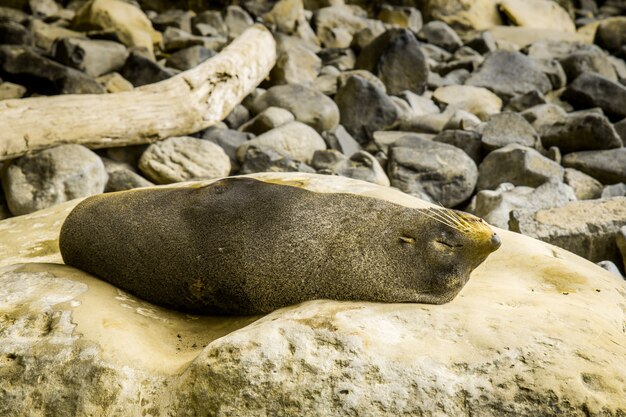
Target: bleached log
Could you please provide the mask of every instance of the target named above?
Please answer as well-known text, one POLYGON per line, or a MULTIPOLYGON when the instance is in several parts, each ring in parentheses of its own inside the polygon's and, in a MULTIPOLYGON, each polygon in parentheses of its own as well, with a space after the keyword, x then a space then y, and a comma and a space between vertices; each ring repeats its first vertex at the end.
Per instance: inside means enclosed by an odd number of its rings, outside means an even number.
POLYGON ((189 134, 205 128, 221 120, 268 75, 276 60, 275 42, 270 32, 262 25, 253 25, 216 56, 194 68, 161 82, 140 87, 128 92, 101 95, 93 94, 28 98, 0 101, 0 161, 21 156, 28 152, 70 143, 79 144, 93 148, 111 147, 149 143, 173 136, 189 134))

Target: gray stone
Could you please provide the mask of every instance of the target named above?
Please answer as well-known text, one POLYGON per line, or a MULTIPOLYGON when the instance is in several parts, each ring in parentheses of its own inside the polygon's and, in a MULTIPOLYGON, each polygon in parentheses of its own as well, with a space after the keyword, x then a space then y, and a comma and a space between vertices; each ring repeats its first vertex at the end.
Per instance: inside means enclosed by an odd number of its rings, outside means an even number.
POLYGON ((216 55, 214 51, 201 45, 195 45, 175 52, 167 57, 166 62, 166 66, 177 69, 181 71, 185 71, 195 67, 210 58, 216 55))
POLYGON ((375 157, 365 151, 358 151, 350 156, 350 158, 342 158, 333 165, 325 168, 334 174, 351 178, 365 181, 384 186, 389 186, 390 182, 381 165, 375 157))
MULTIPOLYGON (((263 14, 263 21, 272 27, 275 27, 275 31, 296 36, 312 44, 319 45, 316 36, 308 22, 302 0, 281 0, 274 4, 270 11, 263 14)), ((249 4, 252 2, 247 2, 246 6, 250 10, 249 4)))
POLYGON ((300 161, 295 160, 278 152, 271 148, 253 145, 246 148, 241 167, 240 174, 249 174, 261 172, 300 172, 315 173, 315 169, 300 161))
POLYGON ((334 96, 337 91, 337 75, 323 74, 315 78, 310 86, 310 88, 327 96, 334 96))
POLYGON ((348 71, 354 69, 356 61, 356 56, 353 50, 349 48, 327 48, 319 51, 318 55, 322 60, 322 66, 332 66, 341 71, 348 71))
POLYGON ((29 213, 77 198, 98 194, 104 191, 107 180, 107 174, 102 161, 95 153, 80 145, 62 145, 18 158, 12 160, 4 165, 2 175, 2 185, 9 208, 12 214, 17 216, 29 213))
POLYGON ((361 150, 361 146, 359 144, 347 131, 342 125, 338 125, 336 128, 322 133, 322 135, 329 149, 337 150, 345 155, 351 155, 361 150))
POLYGON ((381 90, 367 80, 358 76, 351 76, 346 82, 344 86, 338 90, 335 100, 339 109, 341 123, 352 136, 361 144, 365 144, 372 139, 373 131, 391 129, 398 117, 397 110, 391 99, 381 90))
POLYGON ((287 110, 277 107, 269 107, 260 113, 240 127, 239 130, 243 132, 249 132, 256 135, 260 135, 268 131, 294 120, 296 119, 293 114, 287 110))
POLYGON ((618 148, 622 146, 621 139, 610 122, 604 115, 593 112, 579 112, 573 113, 544 129, 541 137, 541 141, 546 148, 553 146, 558 147, 563 154, 580 151, 618 148))
POLYGON ((49 24, 37 19, 31 19, 28 24, 28 28, 34 36, 36 46, 49 54, 52 52, 52 46, 56 40, 64 38, 81 38, 86 39, 85 34, 62 27, 49 24))
POLYGON ((214 10, 206 10, 192 18, 192 33, 203 36, 207 36, 228 37, 228 28, 225 23, 220 11, 214 10))
POLYGON ((272 149, 277 152, 292 159, 309 163, 316 150, 321 150, 326 149, 326 145, 323 139, 314 129, 307 125, 297 121, 292 121, 267 132, 242 144, 237 150, 237 157, 239 161, 243 161, 246 151, 249 146, 255 146, 272 149))
POLYGON ((254 98, 248 109, 257 114, 271 106, 281 107, 288 110, 294 115, 297 120, 310 126, 319 132, 329 130, 337 126, 339 122, 339 110, 334 101, 321 93, 301 85, 292 84, 271 87, 266 93, 254 98))
POLYGON ((571 187, 560 182, 548 182, 536 188, 521 186, 516 187, 509 183, 504 183, 494 190, 482 190, 475 195, 467 211, 482 218, 490 224, 508 230, 509 215, 512 210, 526 208, 535 210, 544 208, 559 207, 577 199, 571 187))
POLYGON ((617 148, 617 149, 594 151, 585 151, 572 153, 564 156, 562 162, 563 166, 577 169, 595 178, 604 184, 612 184, 620 182, 626 182, 626 148, 617 148))
POLYGON ((492 115, 499 113, 502 108, 502 100, 496 95, 485 88, 461 85, 453 85, 437 88, 433 93, 433 99, 438 102, 453 106, 458 109, 467 111, 474 114, 483 120, 486 120, 492 115))
POLYGON ((543 156, 536 150, 516 144, 512 144, 496 150, 487 155, 479 166, 479 172, 477 186, 477 190, 495 189, 501 184, 507 182, 517 186, 537 187, 549 181, 563 181, 564 169, 557 163, 543 156))
POLYGON ((134 86, 120 74, 116 72, 113 72, 99 77, 95 80, 109 93, 115 93, 134 90, 134 86))
POLYGON ((618 120, 626 117, 626 87, 596 74, 588 73, 584 73, 570 83, 560 97, 572 104, 574 107, 583 109, 597 107, 601 108, 607 116, 618 120))
POLYGON ((617 277, 624 279, 626 278, 624 277, 615 263, 611 261, 604 260, 596 263, 597 265, 606 270, 617 277))
POLYGON ((41 55, 37 49, 32 47, 15 45, 1 45, 0 50, 0 70, 2 77, 9 81, 27 85, 32 90, 41 94, 72 94, 103 93, 104 89, 92 78, 81 72, 58 63, 41 55))
POLYGON ((232 129, 237 129, 251 118, 248 109, 241 104, 237 104, 229 114, 224 120, 227 126, 232 129))
POLYGON ((612 50, 617 50, 626 44, 626 16, 617 16, 601 21, 597 29, 594 42, 605 49, 612 50))
POLYGON ((25 45, 32 46, 34 43, 34 37, 30 31, 20 23, 11 21, 0 21, 0 43, 8 45, 25 45))
POLYGON ((389 94, 394 95, 406 90, 421 94, 425 89, 428 78, 428 69, 425 58, 413 33, 406 29, 391 29, 379 36, 363 49, 357 58, 355 67, 359 69, 366 69, 380 78, 386 86, 389 94))
POLYGON ((615 262, 621 261, 615 237, 619 230, 626 222, 626 197, 615 197, 610 199, 588 200, 569 203, 559 208, 537 210, 512 210, 509 225, 511 230, 541 240, 572 252, 593 262, 608 260, 615 262))
POLYGON ((487 152, 485 150, 481 138, 481 134, 474 131, 453 129, 451 130, 445 130, 435 136, 432 140, 436 142, 445 143, 456 147, 462 150, 478 165, 480 164, 487 152))
POLYGON ((416 115, 435 114, 439 114, 440 110, 438 106, 429 98, 418 95, 410 91, 406 90, 396 95, 406 101, 416 115))
POLYGON ((453 52, 460 48, 463 44, 460 38, 454 30, 447 24, 441 21, 433 20, 424 25, 418 34, 419 39, 442 48, 449 52, 453 52))
POLYGON ((426 43, 421 43, 420 48, 425 55, 427 59, 430 66, 436 66, 440 63, 444 63, 452 59, 452 54, 444 49, 432 44, 426 43))
POLYGON ((0 82, 0 100, 12 99, 16 99, 20 98, 24 96, 27 90, 24 86, 8 82, 0 82))
POLYGON ((581 74, 586 72, 591 73, 595 73, 617 83, 618 80, 616 72, 612 64, 607 55, 601 52, 589 51, 580 51, 571 54, 560 60, 560 63, 564 70, 568 80, 571 82, 577 78, 581 74))
POLYGON ((397 129, 411 132, 431 134, 436 134, 442 131, 453 116, 457 115, 457 110, 453 107, 449 105, 443 112, 435 114, 427 114, 414 117, 407 121, 398 124, 397 129))
POLYGON ((552 59, 534 59, 534 61, 537 66, 544 74, 549 79, 552 89, 560 89, 564 87, 567 83, 567 76, 564 70, 559 61, 552 59))
POLYGON ((322 60, 313 52, 309 49, 302 46, 298 46, 280 52, 275 65, 270 72, 270 80, 274 85, 287 84, 292 84, 311 85, 318 75, 322 65, 322 60))
POLYGON ((227 7, 224 17, 224 22, 228 30, 228 35, 229 39, 233 39, 241 34, 250 26, 254 23, 253 19, 250 16, 244 9, 236 5, 232 5, 227 7))
POLYGON ((567 113, 560 107, 554 104, 548 103, 546 104, 538 105, 524 111, 521 114, 533 127, 537 131, 540 136, 542 136, 546 130, 556 123, 567 117, 567 113))
POLYGON ((365 16, 360 16, 355 13, 357 9, 343 4, 340 4, 318 9, 314 12, 312 21, 318 38, 324 47, 329 48, 344 48, 349 47, 355 34, 367 28, 372 35, 380 34, 384 29, 384 24, 379 21, 366 19, 365 16))
POLYGON ((605 199, 606 198, 619 197, 626 196, 626 183, 619 183, 605 186, 602 191, 601 198, 605 199))
POLYGON ((211 50, 219 50, 227 43, 227 39, 222 37, 209 37, 193 35, 191 33, 172 27, 168 27, 163 34, 163 49, 167 52, 172 52, 198 45, 211 50))
POLYGON ((129 54, 126 48, 123 44, 115 42, 103 40, 87 40, 76 38, 65 38, 56 42, 53 46, 53 55, 54 59, 63 64, 84 72, 90 76, 95 77, 118 70, 123 66, 129 54))
POLYGON ((161 66, 145 55, 140 51, 131 51, 131 52, 120 72, 123 77, 137 87, 162 81, 173 76, 174 72, 171 70, 161 66))
POLYGON ((343 88, 350 77, 354 76, 358 76, 366 80, 375 86, 383 92, 387 93, 386 87, 384 83, 376 76, 370 72, 366 70, 351 70, 347 71, 343 71, 336 77, 337 89, 343 88))
POLYGON ((496 42, 491 32, 487 31, 481 31, 476 33, 468 39, 466 40, 465 45, 470 47, 479 53, 483 55, 493 51, 497 50, 496 42))
POLYGON ((201 134, 201 138, 219 145, 229 157, 231 162, 231 172, 235 172, 240 169, 239 162, 237 158, 237 149, 254 136, 252 134, 215 126, 204 130, 201 134))
POLYGON ((144 145, 124 146, 125 147, 108 148, 105 153, 106 157, 116 162, 117 162, 129 165, 135 170, 139 169, 138 168, 139 160, 149 145, 145 144, 144 145))
POLYGON ((547 104, 547 101, 545 96, 537 90, 532 91, 512 98, 507 104, 504 110, 506 111, 521 112, 536 106, 547 104))
POLYGON ((204 178, 214 178, 228 175, 231 168, 229 158, 221 147, 208 141, 190 137, 184 136, 180 137, 172 137, 150 145, 140 158, 139 168, 149 179, 158 184, 166 184, 204 178))
POLYGON ((195 16, 195 12, 179 9, 170 9, 150 18, 153 26, 157 31, 164 32, 169 27, 173 27, 187 32, 191 32, 191 24, 192 20, 195 16))
POLYGON ((620 137, 620 138, 622 142, 622 146, 626 146, 626 118, 618 122, 613 125, 613 126, 620 137))
MULTIPOLYGON (((443 127, 443 130, 451 130, 449 129, 458 130, 468 130, 475 129, 481 124, 481 120, 477 116, 472 113, 462 110, 455 109, 454 113, 448 120, 443 127)), ((455 107, 450 107, 453 109, 455 107)))
POLYGON ((105 187, 104 192, 112 192, 123 191, 143 187, 154 186, 154 184, 137 173, 131 165, 114 161, 107 158, 102 158, 108 176, 108 180, 105 187))
POLYGON ((417 135, 409 134, 397 141, 391 146, 389 151, 388 174, 392 185, 406 193, 420 197, 425 194, 429 199, 446 207, 452 207, 461 203, 470 197, 475 189, 478 173, 475 162, 460 149, 444 143, 433 142, 422 138, 417 135))
POLYGON ((419 32, 423 25, 422 15, 420 11, 413 7, 392 6, 387 4, 383 4, 378 14, 378 19, 394 27, 406 28, 415 33, 419 32))
POLYGON ((319 150, 315 151, 311 161, 311 166, 319 171, 324 170, 332 171, 335 166, 339 163, 349 158, 337 150, 331 149, 326 150, 319 150))
POLYGON ((572 168, 565 168, 564 177, 564 183, 572 187, 578 200, 596 199, 601 197, 603 186, 598 180, 582 172, 572 168))
POLYGON ((539 145, 539 136, 533 127, 519 114, 510 112, 503 112, 503 113, 492 115, 482 130, 482 142, 486 151, 491 151, 512 144, 516 144, 531 148, 537 148, 539 145))
POLYGON ((552 89, 551 81, 548 78, 533 60, 518 52, 506 51, 496 51, 488 54, 480 68, 470 76, 465 84, 480 87, 484 87, 492 91, 501 98, 506 101, 515 96, 527 93, 534 90, 545 93, 552 89))

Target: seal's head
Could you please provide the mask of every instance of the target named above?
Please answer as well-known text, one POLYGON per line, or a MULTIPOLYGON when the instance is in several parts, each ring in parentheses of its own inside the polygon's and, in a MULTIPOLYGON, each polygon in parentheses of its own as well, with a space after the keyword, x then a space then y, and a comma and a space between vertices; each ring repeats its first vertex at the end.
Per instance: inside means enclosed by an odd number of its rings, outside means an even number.
MULTIPOLYGON (((420 293, 424 295, 419 301, 428 303, 441 304, 452 300, 469 280, 470 273, 501 245, 501 239, 484 220, 470 214, 443 208, 419 209, 419 212, 429 219, 429 221, 420 220, 419 237, 421 245, 415 245, 416 257, 420 257, 420 263, 429 264, 431 273, 430 279, 420 276, 420 293)), ((400 241, 411 244, 414 239, 405 235, 400 241)))

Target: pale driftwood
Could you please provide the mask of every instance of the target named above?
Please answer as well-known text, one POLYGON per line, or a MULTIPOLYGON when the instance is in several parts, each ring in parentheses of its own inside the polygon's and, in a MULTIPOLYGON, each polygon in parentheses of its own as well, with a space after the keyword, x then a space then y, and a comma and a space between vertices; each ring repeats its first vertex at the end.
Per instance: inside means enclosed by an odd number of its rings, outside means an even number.
POLYGON ((154 142, 172 136, 188 134, 205 128, 226 117, 230 111, 266 77, 276 61, 275 42, 268 30, 260 25, 253 25, 216 56, 196 67, 164 81, 134 89, 133 91, 101 95, 68 95, 20 99, 0 101, 0 161, 21 156, 28 152, 68 143, 79 144, 94 148, 122 146, 154 142))

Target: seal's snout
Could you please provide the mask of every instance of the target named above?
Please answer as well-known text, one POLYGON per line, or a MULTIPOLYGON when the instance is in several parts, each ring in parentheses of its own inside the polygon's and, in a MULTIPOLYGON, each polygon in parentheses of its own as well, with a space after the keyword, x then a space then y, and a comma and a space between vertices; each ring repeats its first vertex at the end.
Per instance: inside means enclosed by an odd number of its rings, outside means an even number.
POLYGON ((495 233, 493 233, 491 239, 491 243, 493 246, 495 251, 497 249, 501 246, 501 238, 495 233))

